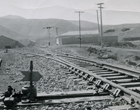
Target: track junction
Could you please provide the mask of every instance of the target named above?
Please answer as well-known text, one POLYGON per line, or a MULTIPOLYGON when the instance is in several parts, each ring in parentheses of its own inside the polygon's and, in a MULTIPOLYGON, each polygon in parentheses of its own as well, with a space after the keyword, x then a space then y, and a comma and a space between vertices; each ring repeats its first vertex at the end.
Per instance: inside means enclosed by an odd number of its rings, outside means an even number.
MULTIPOLYGON (((66 71, 68 75, 72 77, 76 80, 80 80, 84 81, 80 83, 86 83, 87 85, 87 90, 86 91, 76 92, 72 91, 68 92, 61 92, 54 94, 45 94, 47 93, 41 94, 37 94, 37 97, 36 97, 39 102, 37 103, 25 103, 27 104, 18 103, 17 106, 28 106, 44 104, 50 104, 67 103, 74 102, 72 101, 78 102, 96 100, 103 100, 107 99, 112 100, 117 99, 124 100, 126 105, 128 106, 124 105, 125 106, 120 105, 117 107, 125 107, 126 109, 131 108, 139 108, 140 104, 139 105, 140 99, 140 94, 139 87, 140 85, 139 80, 140 82, 139 76, 139 72, 128 69, 123 68, 105 63, 95 60, 94 61, 80 56, 75 56, 68 54, 65 53, 60 55, 48 51, 44 54, 40 54, 32 53, 26 52, 28 53, 22 53, 22 55, 27 55, 25 56, 32 57, 37 56, 52 60, 56 63, 57 63, 66 71), (94 87, 94 89, 91 88, 94 87), (88 90, 89 87, 90 90, 88 90)), ((115 110, 115 107, 111 109, 115 110)))
MULTIPOLYGON (((107 95, 112 97, 114 98, 118 98, 118 97, 124 100, 130 105, 133 107, 139 108, 140 106, 140 75, 138 71, 134 71, 130 69, 126 68, 124 68, 114 65, 109 64, 96 60, 90 60, 90 59, 79 56, 74 56, 70 54, 66 53, 56 54, 49 53, 46 55, 50 57, 49 58, 60 64, 63 68, 67 69, 70 72, 67 74, 71 74, 76 76, 76 79, 82 79, 86 82, 88 87, 96 86, 97 89, 95 91, 97 96, 103 95, 107 95)), ((38 56, 45 57, 41 55, 40 55, 38 56)))

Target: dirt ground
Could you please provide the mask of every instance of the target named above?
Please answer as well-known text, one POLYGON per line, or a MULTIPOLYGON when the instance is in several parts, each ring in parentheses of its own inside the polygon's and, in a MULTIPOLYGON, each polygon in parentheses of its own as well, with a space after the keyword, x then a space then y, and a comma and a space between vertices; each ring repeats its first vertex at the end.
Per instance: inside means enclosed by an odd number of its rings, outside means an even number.
MULTIPOLYGON (((41 68, 44 68, 43 63, 45 66, 45 63, 38 60, 36 60, 36 58, 27 57, 23 55, 20 54, 21 52, 26 51, 32 52, 36 52, 36 48, 29 49, 27 48, 25 49, 12 49, 7 52, 9 53, 5 53, 5 50, 0 50, 0 57, 3 60, 2 65, 0 68, 0 91, 2 92, 7 90, 7 86, 10 85, 11 85, 17 90, 21 90, 22 86, 29 83, 30 82, 25 82, 19 81, 24 77, 20 71, 27 71, 29 70, 29 66, 30 60, 34 60, 35 65, 38 65, 34 69, 38 70, 38 68, 41 72, 46 70, 47 68, 45 70, 41 68), (40 62, 40 64, 37 63, 40 62)), ((92 59, 96 59, 113 64, 115 64, 123 66, 136 70, 140 71, 140 51, 138 50, 134 50, 114 48, 103 48, 106 50, 105 54, 111 54, 116 55, 117 59, 118 60, 110 59, 112 58, 101 59, 98 54, 92 53, 89 56, 89 52, 87 51, 90 46, 82 46, 82 48, 78 48, 80 47, 76 45, 76 46, 54 46, 50 47, 50 49, 55 51, 56 53, 60 54, 63 52, 69 53, 73 55, 79 55, 92 59)), ((101 49, 100 47, 96 47, 92 46, 92 48, 95 48, 99 50, 101 49)))
POLYGON ((64 45, 66 46, 59 46, 55 47, 55 46, 51 48, 55 48, 53 49, 56 50, 57 53, 61 54, 63 52, 69 53, 73 55, 78 55, 83 56, 92 60, 93 59, 97 59, 104 62, 114 64, 120 66, 127 67, 125 68, 130 68, 134 70, 139 71, 140 69, 140 50, 136 49, 119 48, 107 47, 102 48, 99 46, 87 45, 83 45, 80 49, 79 45, 68 45, 70 46, 64 45), (101 51, 100 50, 104 51, 104 53, 102 53, 102 56, 106 58, 101 58, 99 54, 101 53, 99 52, 95 54, 94 52, 89 55, 89 53, 88 48, 90 47, 97 49, 97 51, 101 51), (107 58, 106 57, 106 56, 112 56, 107 58), (115 57, 115 59, 113 58, 111 57, 115 57))
MULTIPOLYGON (((2 65, 0 68, 0 92, 2 93, 6 91, 7 90, 7 86, 10 85, 15 89, 19 91, 25 85, 29 84, 29 82, 24 82, 20 80, 24 77, 20 71, 28 71, 29 69, 31 59, 34 63, 34 70, 38 71, 43 77, 42 79, 37 82, 34 83, 36 87, 38 92, 43 92, 50 93, 55 92, 70 91, 74 91, 85 90, 87 86, 85 85, 80 85, 79 87, 80 82, 76 82, 72 79, 66 80, 69 78, 68 77, 65 73, 65 71, 61 69, 59 65, 49 60, 44 59, 39 57, 35 57, 27 56, 20 53, 28 52, 43 53, 43 52, 34 47, 35 48, 29 48, 13 49, 9 50, 6 54, 4 50, 0 50, 0 58, 3 60, 2 65)), ((87 50, 90 47, 88 46, 84 46, 81 48, 79 48, 79 46, 69 46, 57 47, 57 48, 54 46, 48 48, 60 54, 63 52, 66 52, 75 55, 79 55, 84 56, 88 58, 95 59, 99 56, 93 53, 89 56, 89 54, 87 50)), ((88 102, 88 104, 81 103, 79 104, 74 103, 66 104, 59 105, 55 107, 56 106, 40 106, 41 109, 44 108, 49 108, 49 110, 53 110, 56 108, 61 108, 62 110, 66 110, 69 106, 76 110, 77 107, 81 110, 81 108, 86 108, 85 106, 87 105, 92 107, 93 108, 102 108, 99 106, 104 105, 103 107, 103 109, 106 104, 103 104, 107 101, 98 102, 90 101, 92 102, 88 102)), ((109 105, 120 102, 121 101, 117 101, 109 103, 109 105)), ((110 60, 113 62, 120 62, 120 60, 116 61, 110 60)), ((103 60, 107 61, 107 59, 101 59, 99 60, 103 60)), ((24 108, 19 108, 19 110, 21 110, 24 108)), ((126 54, 121 55, 124 57, 125 55, 126 54)), ((119 55, 121 56, 120 52, 119 55)), ((116 53, 118 53, 117 50, 116 53)), ((40 110, 40 109, 36 108, 39 110, 40 110)))

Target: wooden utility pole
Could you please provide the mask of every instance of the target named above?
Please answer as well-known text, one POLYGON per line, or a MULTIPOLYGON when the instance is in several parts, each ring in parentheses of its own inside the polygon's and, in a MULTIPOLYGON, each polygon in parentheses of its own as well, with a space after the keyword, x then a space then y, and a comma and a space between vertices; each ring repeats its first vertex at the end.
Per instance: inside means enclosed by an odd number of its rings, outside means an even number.
POLYGON ((99 34, 98 40, 99 45, 101 42, 101 36, 99 23, 99 19, 98 10, 96 10, 97 14, 97 18, 98 30, 98 36, 99 34))
POLYGON ((32 77, 33 65, 33 61, 30 61, 30 87, 34 86, 33 85, 32 81, 32 77))
POLYGON ((58 37, 58 29, 60 28, 56 27, 56 34, 58 37))
POLYGON ((103 32, 102 19, 102 7, 103 9, 102 5, 105 3, 99 3, 96 5, 99 5, 100 12, 100 16, 101 28, 101 46, 103 49, 103 32))
POLYGON ((81 27, 80 18, 80 14, 85 12, 80 11, 77 11, 74 13, 79 13, 79 33, 80 45, 80 49, 81 47, 81 39, 82 41, 81 34, 81 27))
POLYGON ((54 27, 45 27, 42 29, 48 29, 48 31, 49 41, 48 46, 50 46, 50 29, 54 27))

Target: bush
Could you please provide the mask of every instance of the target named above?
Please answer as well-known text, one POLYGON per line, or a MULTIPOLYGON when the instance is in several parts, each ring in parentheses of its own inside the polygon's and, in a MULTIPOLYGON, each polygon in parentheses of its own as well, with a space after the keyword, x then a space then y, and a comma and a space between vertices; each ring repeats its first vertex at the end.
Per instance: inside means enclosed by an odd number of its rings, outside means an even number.
POLYGON ((135 62, 130 60, 126 60, 126 62, 129 66, 130 65, 136 66, 138 64, 135 62))
POLYGON ((104 59, 110 59, 118 61, 117 60, 117 55, 115 54, 113 55, 112 53, 111 55, 106 53, 107 54, 102 54, 97 58, 104 59))
POLYGON ((107 30, 103 33, 115 32, 115 29, 108 29, 110 30, 107 30))
POLYGON ((109 57, 107 58, 112 59, 117 61, 117 55, 109 55, 109 57))
POLYGON ((130 28, 124 28, 120 31, 126 31, 130 30, 130 28))
POLYGON ((86 50, 89 52, 89 57, 91 53, 93 53, 97 54, 97 49, 95 48, 90 47, 86 50))
POLYGON ((112 46, 115 47, 135 47, 137 46, 130 42, 119 42, 117 43, 109 43, 105 45, 108 47, 112 46))
POLYGON ((140 60, 140 57, 138 56, 134 56, 135 61, 136 61, 140 60))

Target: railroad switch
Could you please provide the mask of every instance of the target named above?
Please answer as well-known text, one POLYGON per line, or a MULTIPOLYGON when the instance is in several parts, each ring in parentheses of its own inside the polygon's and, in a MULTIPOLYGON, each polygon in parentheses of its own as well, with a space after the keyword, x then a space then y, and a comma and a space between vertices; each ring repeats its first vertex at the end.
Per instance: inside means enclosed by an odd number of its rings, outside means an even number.
POLYGON ((140 95, 140 91, 137 89, 132 89, 133 91, 139 93, 140 95))
POLYGON ((90 77, 88 80, 88 84, 87 82, 88 85, 93 85, 93 83, 94 77, 90 77))
POLYGON ((125 76, 130 77, 128 78, 132 78, 134 77, 126 74, 125 76))
POLYGON ((59 63, 60 67, 64 68, 64 65, 60 64, 59 63))
POLYGON ((66 69, 69 68, 65 65, 62 65, 61 64, 62 68, 66 69))
POLYGON ((91 65, 96 66, 96 63, 91 63, 91 65))
POLYGON ((95 83, 98 88, 102 83, 102 81, 101 80, 97 80, 95 83))
POLYGON ((68 70, 71 72, 73 68, 74 67, 70 67, 68 70))
POLYGON ((131 99, 131 103, 129 103, 133 106, 135 106, 135 101, 132 97, 131 99))
POLYGON ((87 86, 88 84, 89 86, 94 84, 92 83, 94 82, 87 82, 87 86))
POLYGON ((75 68, 71 67, 73 68, 70 68, 69 70, 71 73, 72 75, 75 71, 75 68))
POLYGON ((68 66, 65 66, 65 69, 68 69, 68 66))
POLYGON ((82 77, 84 74, 84 72, 80 72, 79 77, 82 77))
POLYGON ((94 77, 90 77, 89 80, 89 82, 93 82, 93 81, 95 78, 94 77))
POLYGON ((140 78, 133 78, 132 81, 135 81, 140 82, 140 78))
POLYGON ((113 91, 113 95, 114 97, 118 97, 124 94, 123 93, 120 89, 116 88, 118 89, 115 89, 114 93, 113 91))
POLYGON ((77 68, 73 68, 71 72, 75 73, 76 69, 77 68))
POLYGON ((84 81, 85 80, 90 76, 87 74, 85 74, 83 77, 84 81))
POLYGON ((112 80, 112 82, 117 83, 118 83, 116 80, 112 80))
POLYGON ((105 84, 105 86, 104 84, 102 89, 105 91, 109 90, 111 87, 109 84, 105 84))
POLYGON ((96 67, 102 68, 102 66, 100 65, 96 65, 96 67))
POLYGON ((75 75, 78 75, 80 71, 81 70, 77 70, 75 73, 75 75))

